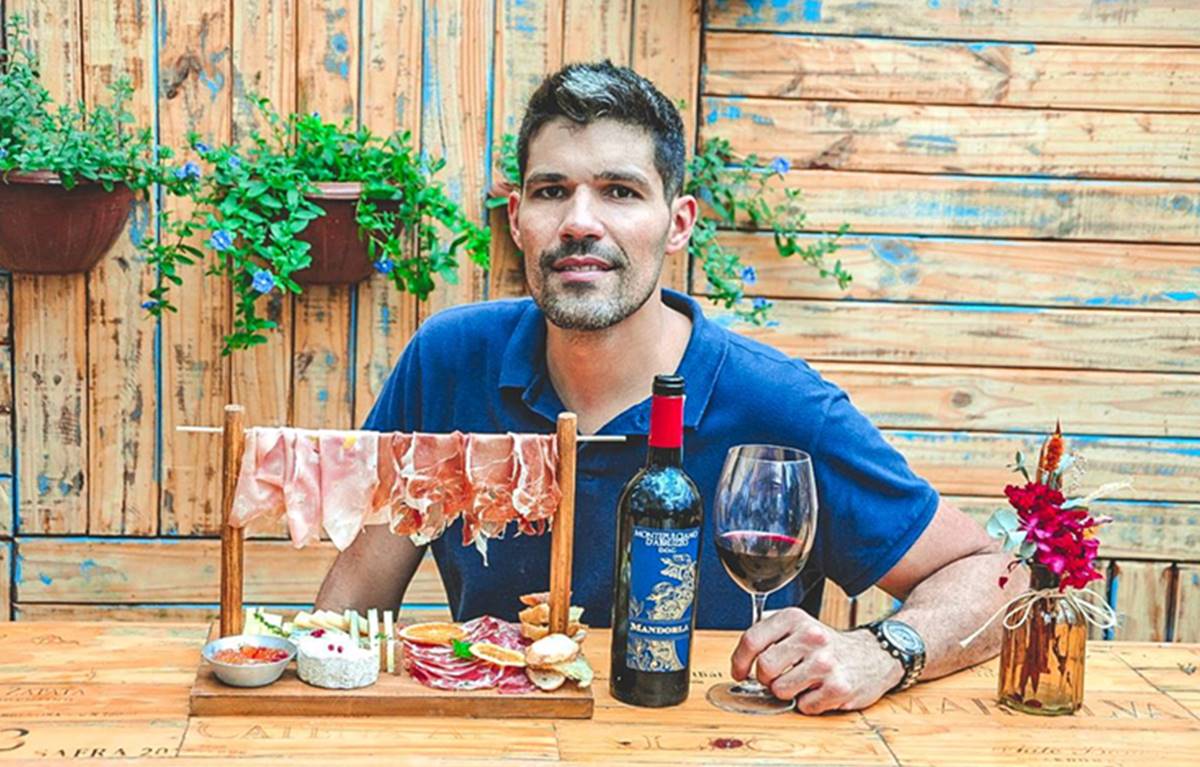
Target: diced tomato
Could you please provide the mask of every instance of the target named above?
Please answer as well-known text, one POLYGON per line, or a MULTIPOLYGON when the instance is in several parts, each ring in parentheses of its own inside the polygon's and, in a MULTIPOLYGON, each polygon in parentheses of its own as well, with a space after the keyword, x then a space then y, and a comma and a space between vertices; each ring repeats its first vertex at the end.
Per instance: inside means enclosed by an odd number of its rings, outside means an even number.
POLYGON ((285 659, 288 655, 287 651, 272 648, 249 645, 243 645, 236 649, 228 648, 218 651, 214 656, 216 661, 233 665, 245 665, 261 663, 273 663, 285 659))

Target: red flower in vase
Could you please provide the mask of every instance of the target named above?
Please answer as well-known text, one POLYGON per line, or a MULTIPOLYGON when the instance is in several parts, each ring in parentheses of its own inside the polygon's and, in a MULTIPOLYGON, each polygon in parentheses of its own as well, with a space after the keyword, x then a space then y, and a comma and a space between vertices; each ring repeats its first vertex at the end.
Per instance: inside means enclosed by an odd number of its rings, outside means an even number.
MULTIPOLYGON (((1107 517, 1093 517, 1087 507, 1092 501, 1116 490, 1129 487, 1129 482, 1108 483, 1084 498, 1067 500, 1062 493, 1064 472, 1076 463, 1076 456, 1067 454, 1060 424, 1043 442, 1036 467, 1026 467, 1022 453, 1018 452, 1012 468, 1024 476, 1025 485, 1008 485, 1004 491, 1011 507, 997 510, 987 522, 988 532, 1002 540, 1005 551, 1013 551, 1016 557, 1009 565, 1010 571, 1021 563, 1041 565, 1049 573, 1060 591, 1070 588, 1084 588, 1089 582, 1103 578, 1094 566, 1100 544, 1095 535, 1097 527, 1112 520, 1107 517)), ((999 579, 1003 589, 1008 577, 999 579)))
POLYGON ((1016 510, 1020 528, 1025 534, 1025 542, 1033 545, 1031 560, 1044 566, 1057 578, 1060 592, 1068 588, 1082 588, 1092 581, 1102 577, 1094 566, 1099 544, 1094 537, 1094 528, 1102 522, 1091 516, 1087 508, 1080 506, 1064 508, 1066 500, 1060 491, 1038 482, 1029 482, 1023 486, 1008 485, 1004 490, 1011 506, 1016 510))

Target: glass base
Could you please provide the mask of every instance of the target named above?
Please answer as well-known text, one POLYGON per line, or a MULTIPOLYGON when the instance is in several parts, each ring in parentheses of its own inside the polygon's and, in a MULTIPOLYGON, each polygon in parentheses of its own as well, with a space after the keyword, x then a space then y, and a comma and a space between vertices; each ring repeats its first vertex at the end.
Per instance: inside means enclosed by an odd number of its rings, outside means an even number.
POLYGON ((999 697, 998 703, 1003 707, 1017 712, 1035 715, 1046 716, 1072 715, 1080 708, 1080 704, 1070 700, 1059 700, 1045 703, 1036 699, 1025 701, 1020 700, 1014 696, 999 697))
POLYGON ((706 696, 707 700, 716 707, 723 710, 738 713, 758 715, 768 715, 784 713, 793 710, 795 705, 794 700, 782 700, 775 697, 765 688, 748 686, 743 683, 725 683, 709 687, 706 696))

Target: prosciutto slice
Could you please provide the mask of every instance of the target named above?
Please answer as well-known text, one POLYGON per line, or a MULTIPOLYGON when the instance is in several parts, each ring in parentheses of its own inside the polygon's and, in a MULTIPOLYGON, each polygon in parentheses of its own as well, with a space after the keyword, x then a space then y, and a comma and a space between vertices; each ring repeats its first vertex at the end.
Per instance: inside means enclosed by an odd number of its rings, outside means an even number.
POLYGON ((379 433, 377 463, 378 481, 371 502, 370 511, 364 516, 363 525, 388 524, 392 516, 392 509, 397 506, 403 507, 404 497, 404 481, 401 477, 401 459, 411 446, 411 435, 397 432, 379 433))
POLYGON ((475 544, 487 564, 488 540, 503 537, 510 522, 516 522, 521 534, 542 534, 549 526, 561 498, 557 482, 557 450, 554 436, 519 434, 440 434, 358 431, 318 431, 288 428, 259 428, 248 430, 229 524, 240 528, 259 516, 286 515, 290 537, 297 548, 319 541, 323 529, 338 549, 348 548, 366 525, 387 524, 393 533, 408 536, 420 546, 440 536, 458 517, 463 517, 463 545, 475 544))
POLYGON ((321 478, 318 437, 315 433, 286 428, 284 439, 285 452, 287 456, 284 495, 286 503, 289 534, 294 546, 300 548, 320 540, 322 509, 321 478))
POLYGON ((338 550, 345 550, 362 529, 365 516, 371 507, 378 482, 379 433, 370 431, 348 432, 323 432, 319 435, 321 483, 321 507, 324 529, 338 550))
POLYGON ((407 486, 408 479, 417 473, 413 465, 413 444, 414 440, 412 435, 396 435, 402 438, 393 441, 393 453, 396 463, 396 484, 391 495, 388 521, 389 527, 394 534, 412 536, 421 529, 421 516, 419 511, 407 504, 408 495, 407 486))
POLYGON ((492 538, 501 537, 508 523, 516 517, 512 496, 516 473, 516 462, 514 458, 514 438, 512 434, 496 435, 471 434, 466 438, 465 455, 465 474, 471 493, 471 502, 463 516, 463 545, 475 544, 487 565, 487 541, 492 538))
POLYGON ((540 535, 548 529, 561 499, 561 494, 557 481, 557 441, 552 435, 514 435, 514 450, 517 472, 512 498, 512 503, 517 515, 518 530, 523 534, 540 535))
POLYGON ((440 536, 462 513, 470 502, 470 493, 464 470, 463 434, 456 431, 449 434, 413 434, 411 449, 403 462, 402 472, 405 483, 405 503, 416 511, 419 519, 419 528, 409 536, 418 545, 423 545, 440 536))
POLYGON ((285 474, 285 459, 284 430, 280 428, 258 428, 250 431, 246 440, 229 523, 235 527, 243 527, 251 521, 261 516, 278 516, 284 512, 285 504, 284 488, 285 474))

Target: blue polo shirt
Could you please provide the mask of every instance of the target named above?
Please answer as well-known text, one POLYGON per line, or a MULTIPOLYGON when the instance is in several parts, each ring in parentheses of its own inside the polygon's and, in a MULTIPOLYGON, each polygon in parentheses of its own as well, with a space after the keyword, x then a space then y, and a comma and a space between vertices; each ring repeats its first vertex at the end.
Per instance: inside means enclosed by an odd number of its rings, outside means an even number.
MULTIPOLYGON (((692 318, 691 336, 677 373, 686 379, 684 466, 703 494, 706 515, 702 534, 697 625, 703 628, 745 629, 750 619, 750 597, 727 576, 714 550, 711 504, 727 449, 740 443, 769 443, 800 448, 813 456, 819 499, 818 525, 811 557, 799 579, 770 597, 768 607, 798 605, 817 616, 825 577, 830 578, 852 596, 870 587, 900 560, 932 519, 939 500, 936 491, 916 474, 842 392, 802 361, 734 333, 706 318, 693 298, 665 289, 662 300, 692 318)), ((445 309, 424 323, 406 347, 363 427, 382 431, 554 433, 557 416, 564 408, 550 380, 545 359, 546 321, 536 304, 529 298, 478 303, 445 309)), ((625 443, 580 443, 578 452, 572 603, 585 607, 585 623, 609 626, 617 501, 623 485, 645 462, 650 400, 646 399, 610 420, 598 433, 629 436, 625 443)), ((548 589, 550 536, 508 536, 490 542, 488 567, 474 548, 461 545, 461 519, 431 545, 456 621, 487 614, 515 621, 519 594, 548 589)))

